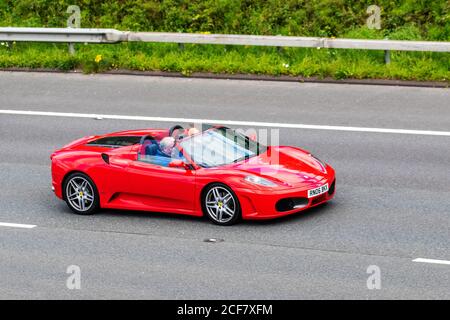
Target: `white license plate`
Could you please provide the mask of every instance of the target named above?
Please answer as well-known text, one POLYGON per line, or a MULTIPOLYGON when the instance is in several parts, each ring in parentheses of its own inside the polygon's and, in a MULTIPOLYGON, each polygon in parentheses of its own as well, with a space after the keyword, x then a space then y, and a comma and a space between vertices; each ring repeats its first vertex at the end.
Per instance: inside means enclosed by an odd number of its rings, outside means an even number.
POLYGON ((326 184, 314 189, 308 190, 308 198, 311 198, 322 194, 328 191, 328 184, 326 184))

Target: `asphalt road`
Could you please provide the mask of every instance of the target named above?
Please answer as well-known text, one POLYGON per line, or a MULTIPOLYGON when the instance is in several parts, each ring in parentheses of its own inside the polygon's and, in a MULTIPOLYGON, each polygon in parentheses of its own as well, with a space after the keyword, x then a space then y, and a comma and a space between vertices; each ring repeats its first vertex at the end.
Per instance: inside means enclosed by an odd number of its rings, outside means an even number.
MULTIPOLYGON (((82 119, 78 118, 0 114, 0 222, 37 225, 33 230, 0 226, 0 299, 30 298, 35 299, 119 298, 130 299, 270 299, 450 299, 450 265, 413 262, 417 257, 450 261, 450 137, 415 134, 353 132, 328 130, 280 129, 280 144, 305 147, 335 167, 337 174, 337 195, 331 203, 304 213, 268 222, 246 222, 230 227, 218 227, 203 219, 156 213, 125 212, 109 210, 87 217, 74 215, 50 190, 50 155, 53 150, 79 137, 124 129, 170 126, 169 122, 82 119), (66 286, 68 265, 81 267, 81 290, 69 290, 66 286), (381 272, 381 289, 369 290, 367 267, 377 265, 381 272), (206 243, 205 238, 219 238, 224 242, 206 243)), ((284 83, 255 81, 213 80, 126 76, 0 72, 0 109, 208 119, 420 130, 450 131, 450 91, 446 89, 349 85, 284 83)))

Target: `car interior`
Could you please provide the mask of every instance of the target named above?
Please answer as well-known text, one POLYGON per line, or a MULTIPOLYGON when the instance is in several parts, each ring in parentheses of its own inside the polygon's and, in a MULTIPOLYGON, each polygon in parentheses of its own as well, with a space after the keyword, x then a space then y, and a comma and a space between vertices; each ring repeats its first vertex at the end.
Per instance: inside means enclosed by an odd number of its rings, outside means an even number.
MULTIPOLYGON (((161 150, 160 143, 163 137, 159 139, 150 135, 146 135, 141 140, 141 148, 138 155, 138 160, 150 163, 161 166, 168 167, 170 162, 173 160, 181 160, 185 161, 183 154, 176 144, 175 145, 171 156, 168 155, 161 150)), ((184 138, 185 129, 180 125, 175 125, 169 129, 168 137, 173 137, 176 141, 184 138)))

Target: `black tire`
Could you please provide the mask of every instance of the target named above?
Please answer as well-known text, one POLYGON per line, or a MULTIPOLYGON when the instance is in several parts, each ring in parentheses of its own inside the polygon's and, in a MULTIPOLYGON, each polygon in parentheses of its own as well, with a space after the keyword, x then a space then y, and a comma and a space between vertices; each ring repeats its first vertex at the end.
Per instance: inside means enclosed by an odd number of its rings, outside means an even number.
POLYGON ((213 183, 206 188, 202 193, 202 197, 201 202, 204 215, 211 221, 215 224, 223 226, 229 226, 234 224, 241 219, 241 207, 238 198, 231 188, 224 184, 220 183, 213 183), (219 191, 219 195, 221 195, 226 199, 227 192, 231 196, 233 201, 231 202, 231 198, 226 202, 221 202, 220 207, 217 203, 216 210, 210 207, 210 211, 207 206, 207 202, 211 202, 210 196, 213 196, 214 191, 211 190, 215 189, 219 191), (229 211, 225 211, 225 207, 233 211, 233 216, 230 215, 229 211), (220 214, 218 210, 223 211, 220 214), (215 216, 213 212, 217 212, 215 216), (224 217, 225 214, 228 217, 224 217))
POLYGON ((97 188, 95 184, 91 178, 85 174, 80 172, 76 172, 71 174, 64 180, 62 192, 63 192, 64 199, 69 208, 76 214, 83 215, 91 215, 98 211, 100 207, 99 196, 97 188), (85 180, 86 184, 85 188, 80 190, 76 189, 76 185, 81 188, 85 180), (86 204, 83 207, 82 203, 86 204))

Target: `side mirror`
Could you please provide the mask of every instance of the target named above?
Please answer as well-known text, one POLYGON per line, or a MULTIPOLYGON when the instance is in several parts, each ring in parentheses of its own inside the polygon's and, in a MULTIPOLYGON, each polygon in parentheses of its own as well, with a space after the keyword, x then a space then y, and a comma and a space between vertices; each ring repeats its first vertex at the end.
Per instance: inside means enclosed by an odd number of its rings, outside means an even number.
POLYGON ((169 163, 169 167, 174 168, 183 168, 187 170, 191 169, 190 168, 189 164, 188 164, 181 160, 174 160, 169 163))

